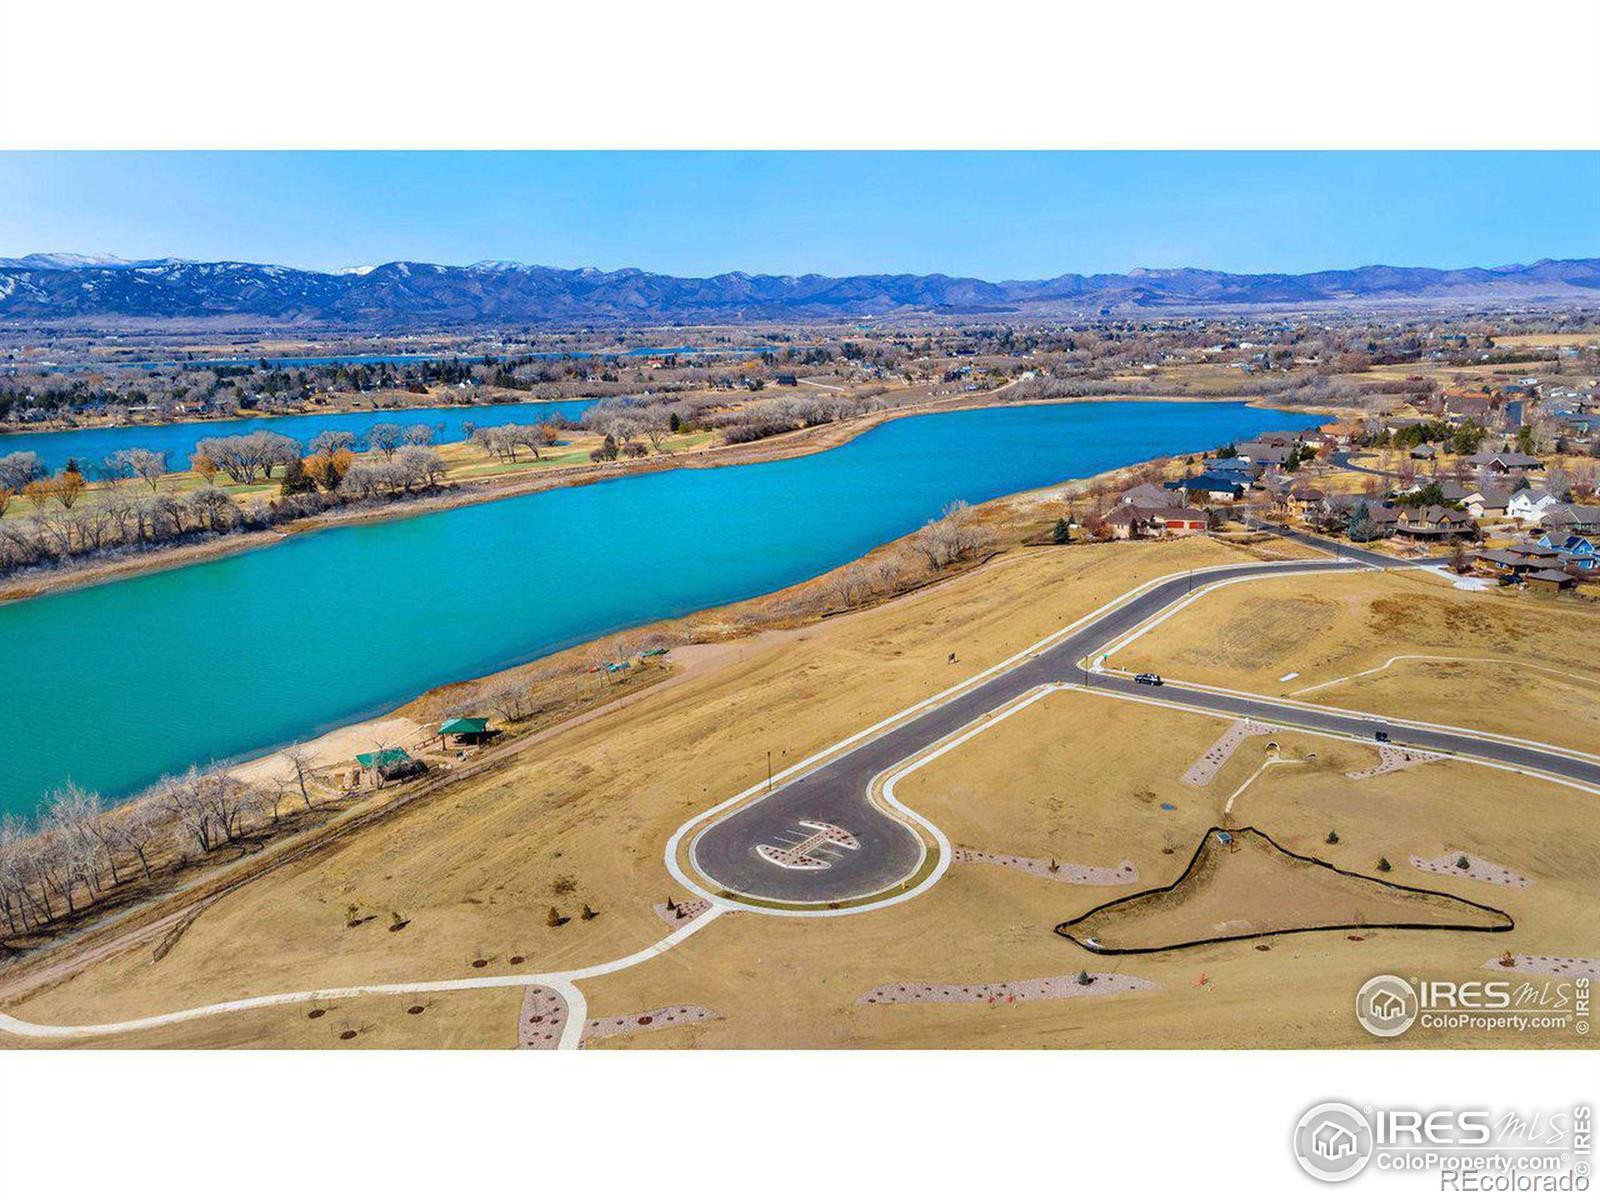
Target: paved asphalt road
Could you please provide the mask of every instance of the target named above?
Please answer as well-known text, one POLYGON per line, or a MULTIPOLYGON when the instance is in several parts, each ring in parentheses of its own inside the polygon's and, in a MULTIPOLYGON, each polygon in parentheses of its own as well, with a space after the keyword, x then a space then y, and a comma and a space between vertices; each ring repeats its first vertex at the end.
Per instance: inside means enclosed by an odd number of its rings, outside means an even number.
POLYGON ((1341 451, 1330 456, 1330 462, 1337 467, 1354 472, 1386 479, 1398 478, 1398 473, 1359 465, 1351 461, 1351 451, 1341 451))
MULTIPOLYGON (((731 814, 702 832, 691 847, 701 873, 739 894, 781 901, 824 902, 871 894, 895 884, 915 870, 921 843, 907 828, 872 806, 867 796, 869 782, 879 774, 1037 686, 1082 678, 1076 661, 1123 634, 1188 592, 1191 581, 1181 578, 1161 584, 1088 625, 1038 656, 784 785, 765 798, 731 814), (825 870, 794 870, 770 862, 756 853, 758 844, 781 846, 798 842, 811 831, 797 823, 806 819, 842 826, 860 840, 860 849, 827 848, 834 865, 825 870)), ((1207 572, 1194 580, 1196 586, 1246 576, 1359 568, 1357 562, 1307 561, 1249 564, 1207 572)), ((1110 686, 1108 677, 1093 678, 1095 687, 1110 686)))
MULTIPOLYGON (((1186 577, 1161 584, 1079 630, 1052 648, 789 783, 704 830, 691 847, 701 874, 742 895, 783 901, 817 903, 854 898, 887 889, 913 872, 921 851, 917 837, 869 803, 868 786, 876 776, 1039 685, 1084 680, 1076 664, 1183 596, 1191 586, 1186 577), (842 826, 861 841, 858 849, 827 847, 822 854, 834 864, 826 870, 793 870, 771 863, 756 852, 757 844, 780 846, 796 843, 809 833, 804 819, 842 826)), ((1600 786, 1600 763, 1481 736, 1428 730, 1403 723, 1314 711, 1256 698, 1231 696, 1173 685, 1156 688, 1114 675, 1089 675, 1090 689, 1189 705, 1207 711, 1369 739, 1382 727, 1396 745, 1472 756, 1511 766, 1536 770, 1600 786)), ((1369 550, 1292 532, 1296 540, 1347 556, 1347 561, 1311 560, 1241 565, 1205 573, 1194 583, 1207 584, 1244 577, 1405 565, 1369 550)))
POLYGON ((1349 542, 1343 542, 1292 528, 1288 526, 1257 521, 1250 528, 1270 531, 1280 537, 1338 556, 1354 560, 1361 565, 1382 568, 1392 568, 1440 565, 1449 561, 1445 555, 1404 560, 1349 542))

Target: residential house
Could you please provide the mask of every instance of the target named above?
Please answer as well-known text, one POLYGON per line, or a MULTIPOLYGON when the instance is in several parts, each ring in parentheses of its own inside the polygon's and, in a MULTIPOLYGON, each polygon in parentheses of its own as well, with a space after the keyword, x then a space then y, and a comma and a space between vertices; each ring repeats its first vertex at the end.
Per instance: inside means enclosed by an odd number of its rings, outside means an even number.
POLYGON ((1143 483, 1127 490, 1119 498, 1119 504, 1124 505, 1132 504, 1144 507, 1159 507, 1167 505, 1171 498, 1170 493, 1160 485, 1152 483, 1143 483))
POLYGON ((1286 502, 1291 512, 1304 516, 1312 513, 1324 507, 1327 497, 1323 491, 1311 486, 1302 484, 1291 489, 1287 494, 1286 502))
POLYGON ((1308 511, 1308 519, 1320 529, 1341 533, 1348 531, 1357 523, 1358 515, 1364 507, 1370 538, 1390 537, 1396 530, 1401 511, 1397 508, 1361 494, 1330 494, 1324 498, 1321 508, 1308 511))
POLYGON ((1584 571, 1594 571, 1600 567, 1600 556, 1597 552, 1595 540, 1580 534, 1554 535, 1546 533, 1539 540, 1538 545, 1554 550, 1558 553, 1562 564, 1584 571))
POLYGON ((1265 466, 1282 466, 1287 464, 1295 449, 1293 445, 1272 444, 1261 440, 1236 444, 1237 457, 1250 463, 1265 466))
POLYGON ((1511 519, 1530 524, 1539 523, 1545 510, 1559 503, 1558 499, 1542 489, 1524 488, 1511 495, 1507 504, 1506 515, 1511 519))
POLYGON ((1464 512, 1438 505, 1401 509, 1396 522, 1396 533, 1408 537, 1426 539, 1449 539, 1476 536, 1476 527, 1471 517, 1464 512))
POLYGON ((1242 457, 1232 457, 1207 460, 1201 464, 1203 473, 1235 476, 1239 481, 1247 484, 1263 474, 1262 466, 1242 457))
POLYGON ((1576 585, 1575 577, 1558 569, 1544 569, 1527 573, 1523 579, 1527 586, 1536 590, 1553 591, 1569 590, 1576 585))
POLYGON ((1497 519, 1505 516, 1511 494, 1509 490, 1492 488, 1468 490, 1459 500, 1476 520, 1497 519))
POLYGON ((1446 392, 1443 398, 1445 412, 1450 417, 1460 421, 1473 420, 1487 426, 1494 407, 1493 399, 1486 394, 1474 393, 1446 392))
POLYGON ((1168 505, 1149 507, 1137 504, 1122 504, 1104 519, 1117 539, 1134 539, 1142 537, 1180 537, 1205 532, 1207 525, 1207 515, 1204 510, 1168 505))
POLYGON ((1536 470, 1542 467, 1541 461, 1531 456, 1506 450, 1497 452, 1482 451, 1469 457, 1467 461, 1469 466, 1475 469, 1486 470, 1494 474, 1503 475, 1530 470, 1536 470))
POLYGON ((1600 534, 1600 505, 1568 504, 1554 504, 1545 509, 1541 517, 1540 526, 1552 534, 1600 534))
POLYGON ((1199 493, 1213 500, 1224 501, 1238 500, 1242 496, 1245 489, 1244 485, 1232 476, 1203 473, 1192 477, 1164 484, 1165 489, 1186 494, 1191 493, 1199 493))

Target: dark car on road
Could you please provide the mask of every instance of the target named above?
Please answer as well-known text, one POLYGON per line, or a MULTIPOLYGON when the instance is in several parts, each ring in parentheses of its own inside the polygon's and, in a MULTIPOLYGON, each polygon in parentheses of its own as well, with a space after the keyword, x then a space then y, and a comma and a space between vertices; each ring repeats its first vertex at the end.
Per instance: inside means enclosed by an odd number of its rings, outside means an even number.
POLYGON ((1136 683, 1154 686, 1163 686, 1163 680, 1159 674, 1151 673, 1139 673, 1133 678, 1136 683))
POLYGON ((1391 741, 1390 734, 1385 730, 1380 729, 1374 732, 1374 740, 1380 743, 1388 743, 1391 741))

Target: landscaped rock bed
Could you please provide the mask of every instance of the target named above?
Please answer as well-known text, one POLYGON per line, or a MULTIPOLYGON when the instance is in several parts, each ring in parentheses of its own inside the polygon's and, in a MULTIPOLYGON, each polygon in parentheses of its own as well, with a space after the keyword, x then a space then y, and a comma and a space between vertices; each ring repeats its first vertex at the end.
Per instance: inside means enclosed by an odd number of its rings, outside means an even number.
POLYGON ((1238 720, 1186 771, 1182 778, 1184 783, 1193 787, 1203 787, 1209 784, 1248 737, 1264 735, 1277 732, 1273 727, 1249 720, 1238 720))
POLYGON ((1391 745, 1378 745, 1379 762, 1377 766, 1356 771, 1346 772, 1346 778, 1356 781, 1369 779, 1441 759, 1444 756, 1434 753, 1396 748, 1391 745))
POLYGON ((517 1044, 519 1049, 557 1049, 568 1018, 568 1005, 561 995, 550 988, 536 985, 527 987, 518 1022, 518 1037, 517 1044))
POLYGON ((1569 957, 1519 954, 1510 956, 1510 962, 1500 958, 1492 959, 1483 964, 1485 969, 1508 971, 1529 974, 1576 978, 1581 977, 1600 980, 1600 958, 1590 957, 1569 957))
POLYGON ((700 898, 679 902, 675 907, 664 903, 654 905, 654 912, 667 924, 673 928, 686 924, 706 911, 710 908, 710 902, 700 898))
POLYGON ((986 1003, 990 1005, 1038 1000, 1063 999, 1155 989, 1158 985, 1149 980, 1129 975, 1101 972, 1089 973, 1087 984, 1074 975, 974 984, 935 984, 913 983, 884 985, 857 998, 857 1005, 874 1005, 908 1003, 986 1003))
POLYGON ((1485 859, 1456 850, 1427 861, 1413 854, 1409 861, 1417 868, 1434 873, 1459 876, 1502 886, 1525 888, 1531 885, 1531 879, 1485 859), (1462 860, 1466 862, 1466 867, 1461 865, 1462 860))
POLYGON ((1125 860, 1119 867, 1100 867, 1058 862, 1053 865, 1051 860, 996 854, 967 847, 955 847, 952 857, 952 865, 982 864, 1001 866, 1065 883, 1100 886, 1107 886, 1137 882, 1138 874, 1132 863, 1125 860))
POLYGON ((592 1041, 624 1034, 650 1031, 677 1026, 720 1020, 721 1015, 710 1009, 695 1005, 662 1007, 651 1011, 589 1020, 585 1024, 581 1045, 586 1045, 592 1041))

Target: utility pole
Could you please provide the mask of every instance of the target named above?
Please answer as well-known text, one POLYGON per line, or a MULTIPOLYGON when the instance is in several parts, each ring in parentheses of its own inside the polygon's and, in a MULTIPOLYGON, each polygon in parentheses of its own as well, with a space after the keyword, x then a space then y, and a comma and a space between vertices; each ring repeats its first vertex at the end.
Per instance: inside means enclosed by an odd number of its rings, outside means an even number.
POLYGON ((769 794, 772 789, 772 755, 770 749, 767 752, 767 790, 769 794))

